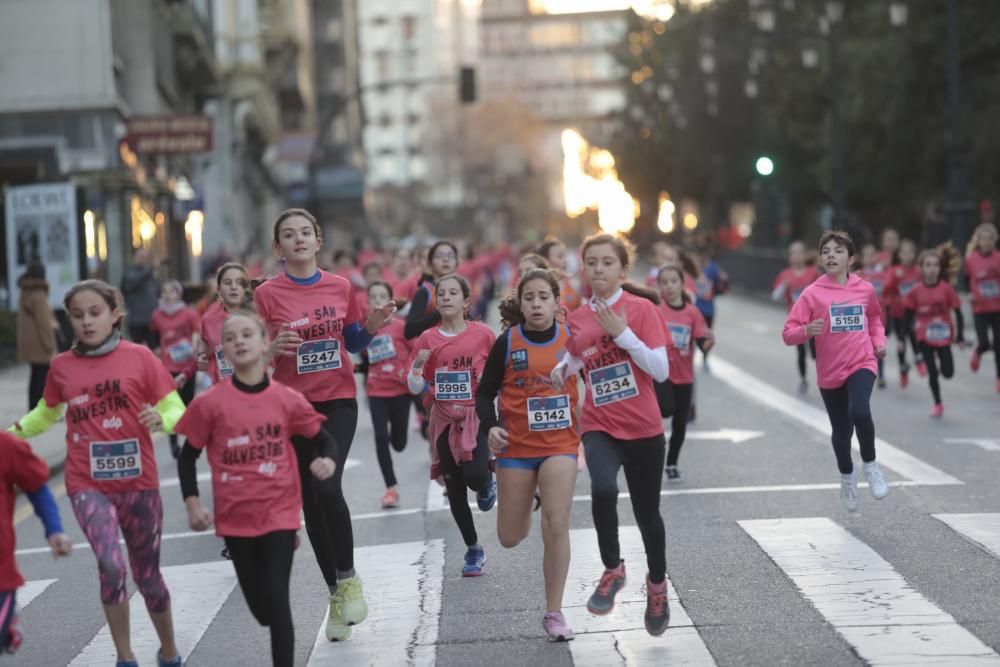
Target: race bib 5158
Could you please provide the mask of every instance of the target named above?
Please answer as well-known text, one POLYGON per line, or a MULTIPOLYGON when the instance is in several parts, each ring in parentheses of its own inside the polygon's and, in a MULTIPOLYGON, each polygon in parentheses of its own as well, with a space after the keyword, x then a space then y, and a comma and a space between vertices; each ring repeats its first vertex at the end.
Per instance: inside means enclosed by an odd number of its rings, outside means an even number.
POLYGON ((830 305, 830 319, 831 333, 841 333, 860 332, 865 330, 865 321, 864 305, 830 305))

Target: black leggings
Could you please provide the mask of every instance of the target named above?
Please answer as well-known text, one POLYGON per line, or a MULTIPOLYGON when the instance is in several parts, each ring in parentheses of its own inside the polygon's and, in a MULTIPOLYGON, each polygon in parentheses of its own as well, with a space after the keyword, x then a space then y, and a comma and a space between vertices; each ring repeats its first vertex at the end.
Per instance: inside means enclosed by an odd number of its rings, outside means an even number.
POLYGON ((42 398, 49 368, 49 364, 36 364, 32 363, 30 366, 30 376, 28 394, 29 412, 34 409, 42 398))
MULTIPOLYGON (((183 387, 177 390, 179 396, 185 406, 188 406, 194 398, 196 386, 196 378, 190 378, 185 383, 183 387)), ((173 452, 174 451, 178 451, 178 434, 169 434, 169 440, 173 452)))
POLYGON ((693 395, 693 384, 672 384, 675 408, 672 418, 668 452, 666 462, 666 466, 677 466, 679 455, 685 439, 690 407, 693 395))
POLYGON ((369 397, 370 414, 374 430, 377 459, 386 488, 397 486, 390 449, 390 441, 393 450, 400 453, 406 448, 411 400, 411 394, 390 397, 369 397))
POLYGON ((272 661, 275 667, 291 667, 294 663, 294 629, 289 598, 289 584, 295 544, 296 531, 280 530, 256 537, 225 537, 225 542, 234 566, 243 595, 252 614, 261 625, 270 628, 272 661))
MULTIPOLYGON (((796 346, 797 350, 797 365, 800 376, 804 381, 806 378, 806 344, 800 344, 796 346)), ((816 358, 815 340, 811 337, 808 342, 809 351, 813 360, 817 359, 816 358)))
POLYGON ((980 354, 987 352, 991 349, 990 338, 990 332, 992 332, 992 347, 996 369, 996 376, 1000 380, 1000 311, 979 313, 974 314, 974 323, 976 331, 978 343, 977 349, 980 354))
POLYGON ((489 460, 489 451, 485 432, 478 434, 476 447, 473 453, 473 459, 460 464, 455 462, 448 443, 450 426, 441 433, 436 443, 440 464, 440 469, 444 479, 452 515, 461 533, 467 547, 478 543, 478 537, 468 499, 467 489, 478 492, 485 488, 490 479, 489 460))
POLYGON ((933 347, 922 341, 919 347, 928 371, 929 384, 935 404, 941 404, 941 399, 939 379, 939 368, 934 356, 940 361, 940 375, 946 379, 952 378, 954 374, 954 364, 951 346, 933 347))
POLYGON ((343 494, 342 481, 346 461, 357 426, 358 408, 356 399, 340 399, 312 404, 316 410, 327 418, 323 428, 334 438, 337 444, 336 472, 329 480, 321 481, 314 478, 309 468, 315 454, 315 440, 298 436, 291 438, 296 451, 302 489, 303 509, 307 533, 314 550, 316 559, 328 586, 335 586, 337 581, 337 571, 347 572, 354 568, 353 550, 354 546, 350 511, 343 494))
POLYGON ((617 478, 619 469, 623 467, 633 509, 633 513, 643 539, 650 579, 655 585, 664 581, 666 569, 664 526, 659 506, 666 446, 664 435, 635 440, 618 440, 603 432, 586 432, 583 436, 587 464, 591 480, 592 512, 603 565, 609 569, 615 568, 621 563, 617 511, 618 491, 617 478))
POLYGON ((891 321, 893 330, 896 336, 898 342, 897 349, 897 355, 900 368, 902 373, 907 373, 909 369, 909 365, 906 361, 906 345, 908 341, 914 352, 916 358, 920 357, 919 345, 912 327, 908 327, 905 318, 893 318, 891 321))
POLYGON ((856 430, 860 444, 862 460, 867 463, 875 460, 875 430, 870 408, 870 400, 876 377, 870 370, 864 369, 854 372, 840 388, 820 390, 832 427, 831 439, 839 470, 843 474, 849 474, 854 471, 851 450, 852 436, 856 430))

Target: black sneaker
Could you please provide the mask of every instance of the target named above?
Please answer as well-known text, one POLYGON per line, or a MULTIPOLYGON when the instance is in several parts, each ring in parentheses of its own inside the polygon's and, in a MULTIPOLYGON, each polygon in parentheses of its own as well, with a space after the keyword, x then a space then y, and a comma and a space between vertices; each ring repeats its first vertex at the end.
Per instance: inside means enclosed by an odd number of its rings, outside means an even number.
POLYGON ((668 482, 678 482, 682 481, 682 477, 677 467, 668 465, 666 468, 666 474, 668 482))
POLYGON ((595 591, 588 600, 588 611, 596 615, 604 615, 610 613, 614 607, 616 594, 624 587, 626 579, 624 560, 616 569, 605 569, 595 591))
POLYGON ((646 580, 647 594, 647 605, 644 618, 647 631, 651 636, 658 636, 663 634, 669 625, 670 614, 668 601, 666 580, 657 585, 651 583, 648 576, 646 580))

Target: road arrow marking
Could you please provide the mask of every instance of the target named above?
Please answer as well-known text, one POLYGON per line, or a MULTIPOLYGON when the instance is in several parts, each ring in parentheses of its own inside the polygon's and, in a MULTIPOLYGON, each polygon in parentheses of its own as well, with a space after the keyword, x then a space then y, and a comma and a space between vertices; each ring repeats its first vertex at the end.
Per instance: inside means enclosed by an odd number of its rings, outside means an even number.
POLYGON ((764 432, 744 430, 728 429, 721 429, 716 431, 688 431, 686 437, 691 439, 712 440, 728 440, 735 444, 738 444, 765 436, 764 432))
POLYGON ((978 438, 945 438, 945 444, 972 444, 987 451, 1000 451, 1000 439, 978 438))

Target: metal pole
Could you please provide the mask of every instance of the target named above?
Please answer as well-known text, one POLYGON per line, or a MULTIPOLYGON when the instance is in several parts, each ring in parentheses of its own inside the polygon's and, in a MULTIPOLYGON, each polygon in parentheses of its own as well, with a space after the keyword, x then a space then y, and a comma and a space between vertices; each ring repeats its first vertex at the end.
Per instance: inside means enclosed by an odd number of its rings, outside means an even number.
POLYGON ((842 130, 840 112, 839 50, 837 30, 837 21, 830 21, 829 36, 829 90, 831 99, 830 138, 830 153, 831 181, 833 204, 833 228, 843 229, 847 223, 846 216, 846 202, 842 148, 842 130))
POLYGON ((949 235, 956 247, 961 248, 966 240, 967 178, 967 157, 962 125, 960 42, 957 0, 948 0, 947 9, 948 49, 947 67, 950 123, 948 188, 949 196, 948 215, 949 235))

